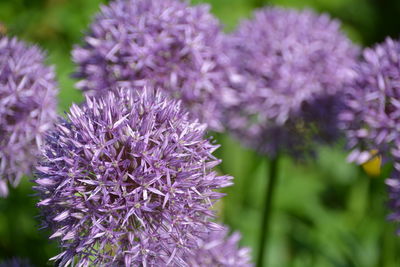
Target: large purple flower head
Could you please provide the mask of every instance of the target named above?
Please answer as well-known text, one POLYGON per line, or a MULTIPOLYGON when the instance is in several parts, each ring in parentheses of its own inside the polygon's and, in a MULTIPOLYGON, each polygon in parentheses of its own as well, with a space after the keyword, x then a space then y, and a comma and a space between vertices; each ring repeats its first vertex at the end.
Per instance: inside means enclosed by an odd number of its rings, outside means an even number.
POLYGON ((344 84, 353 78, 354 74, 352 69, 359 51, 340 31, 340 25, 338 21, 330 19, 329 15, 318 15, 309 10, 300 11, 278 8, 266 8, 256 11, 253 19, 242 22, 237 31, 227 38, 227 44, 233 62, 237 69, 239 75, 231 76, 232 85, 237 91, 240 101, 228 114, 228 127, 239 139, 249 146, 255 148, 260 152, 272 155, 283 150, 294 154, 312 150, 312 145, 315 141, 328 142, 335 140, 339 133, 337 115, 341 105, 341 97, 344 84))
POLYGON ((8 192, 8 183, 14 186, 17 186, 22 176, 30 174, 41 144, 45 132, 50 128, 56 116, 56 103, 57 87, 54 79, 55 75, 53 69, 44 65, 44 53, 36 47, 30 47, 14 38, 0 37, 0 196, 7 196, 8 192))
POLYGON ((215 200, 220 198, 223 194, 213 191, 231 184, 231 177, 218 175, 211 169, 220 162, 211 153, 218 147, 203 138, 206 126, 188 119, 187 113, 181 111, 179 103, 165 98, 160 92, 149 88, 138 90, 119 90, 115 93, 110 92, 103 98, 86 98, 86 104, 80 107, 73 105, 67 118, 56 125, 56 130, 50 134, 44 150, 43 158, 39 164, 36 183, 41 199, 38 205, 43 209, 44 227, 50 227, 54 232, 51 238, 59 238, 63 252, 54 258, 60 261, 61 266, 67 265, 75 259, 79 266, 164 266, 168 264, 186 266, 182 256, 195 246, 200 229, 208 228, 213 229, 213 224, 206 221, 214 215, 209 209, 215 200))
POLYGON ((76 76, 83 79, 76 86, 91 96, 105 93, 105 91, 122 86, 139 89, 145 84, 149 82, 164 89, 170 96, 181 99, 183 106, 189 110, 191 116, 209 125, 212 129, 221 130, 221 124, 220 119, 222 106, 229 103, 231 99, 224 76, 227 63, 227 58, 222 52, 223 39, 219 23, 209 12, 209 6, 203 5, 190 7, 185 1, 177 0, 118 0, 113 2, 108 6, 103 6, 100 13, 96 17, 82 47, 76 47, 73 52, 73 59, 78 65, 76 76))
POLYGON ((357 77, 347 91, 348 97, 346 108, 341 116, 343 127, 347 134, 349 148, 353 150, 349 156, 349 160, 361 164, 369 160, 371 155, 370 151, 375 150, 385 157, 389 156, 392 148, 396 147, 395 143, 400 142, 400 43, 389 38, 385 42, 374 47, 365 49, 362 60, 357 67, 357 77))
POLYGON ((250 249, 246 248, 240 248, 238 243, 241 237, 239 233, 235 232, 230 237, 228 234, 228 229, 225 227, 221 227, 223 228, 205 232, 198 240, 198 247, 190 252, 190 254, 184 260, 192 267, 214 266, 229 267, 248 267, 253 266, 251 263, 250 249))

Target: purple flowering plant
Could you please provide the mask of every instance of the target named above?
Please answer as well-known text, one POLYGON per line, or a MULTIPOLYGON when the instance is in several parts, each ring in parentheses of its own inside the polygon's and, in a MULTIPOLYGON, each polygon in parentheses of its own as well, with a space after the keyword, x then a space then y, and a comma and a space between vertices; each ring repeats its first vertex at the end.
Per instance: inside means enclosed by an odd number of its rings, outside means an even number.
POLYGON ((110 92, 101 98, 86 97, 86 103, 81 106, 73 105, 67 119, 61 119, 53 132, 49 134, 43 153, 43 157, 39 164, 35 188, 40 196, 39 206, 42 211, 44 227, 50 228, 53 232, 50 238, 57 238, 61 244, 62 252, 52 259, 58 261, 62 267, 74 262, 79 266, 97 265, 160 266, 168 264, 180 266, 187 266, 183 258, 186 253, 197 246, 197 237, 203 235, 206 230, 214 229, 216 225, 208 220, 214 216, 210 208, 215 201, 224 195, 214 190, 231 185, 231 177, 218 175, 212 168, 221 162, 211 154, 218 147, 203 137, 206 126, 190 120, 177 101, 169 100, 159 91, 150 87, 139 90, 119 90, 114 93, 110 92))
POLYGON ((385 162, 393 162, 394 168, 391 175, 386 181, 388 188, 389 206, 392 211, 388 218, 391 220, 399 222, 400 218, 399 212, 400 204, 399 198, 400 194, 400 181, 399 177, 400 165, 400 85, 400 41, 387 38, 384 42, 364 50, 362 59, 357 66, 357 77, 349 88, 346 107, 341 116, 342 125, 346 132, 348 141, 348 146, 352 150, 348 158, 351 161, 361 164, 367 162, 377 154, 383 158, 385 162), (375 150, 375 154, 370 152, 375 150))
POLYGON ((23 175, 30 175, 45 134, 51 128, 56 116, 57 101, 56 96, 58 92, 53 68, 44 65, 45 55, 38 47, 30 46, 14 38, 4 37, 0 37, 0 197, 6 197, 8 194, 8 183, 14 187, 18 185, 23 175))
POLYGON ((338 116, 342 103, 344 85, 353 79, 355 74, 352 68, 355 64, 359 49, 340 31, 340 23, 325 14, 319 15, 310 10, 295 10, 273 7, 269 7, 255 11, 254 18, 242 22, 234 33, 227 38, 227 46, 237 71, 237 75, 230 75, 231 84, 236 91, 238 102, 228 110, 227 127, 241 142, 263 154, 274 156, 283 151, 298 156, 314 151, 314 142, 331 143, 339 136, 338 116))
POLYGON ((235 102, 225 110, 226 128, 243 144, 270 158, 270 163, 267 175, 268 179, 260 225, 257 266, 265 266, 265 246, 269 231, 276 182, 279 175, 279 160, 280 154, 286 153, 298 159, 315 154, 316 143, 331 144, 340 136, 339 121, 338 117, 344 101, 343 92, 345 87, 355 76, 354 69, 359 50, 340 30, 340 23, 325 14, 320 15, 310 10, 299 10, 271 7, 266 7, 255 12, 252 19, 242 21, 234 33, 226 37, 225 46, 235 71, 228 74, 230 85, 235 91, 235 102))
MULTIPOLYGON (((72 76, 77 88, 86 96, 83 104, 73 104, 68 113, 57 118, 57 87, 53 68, 44 64, 46 56, 40 49, 13 38, 2 37, 6 26, 0 23, 0 197, 7 196, 10 186, 17 186, 24 175, 35 173, 34 184, 42 229, 50 230, 50 239, 60 246, 57 253, 38 245, 46 253, 29 259, 36 264, 49 260, 56 266, 158 266, 200 267, 207 266, 240 267, 253 266, 249 248, 239 246, 242 242, 258 248, 254 258, 257 267, 288 264, 331 263, 361 265, 391 262, 396 247, 374 221, 387 212, 377 200, 381 200, 380 186, 386 186, 377 179, 351 183, 357 166, 339 168, 331 173, 330 169, 302 166, 281 157, 284 153, 298 160, 314 155, 318 144, 333 144, 344 133, 351 151, 348 159, 371 169, 383 161, 393 163, 394 171, 383 169, 389 195, 390 220, 400 222, 400 124, 399 116, 400 42, 391 38, 362 52, 341 30, 340 22, 326 14, 320 14, 308 9, 303 10, 269 7, 257 10, 252 18, 242 21, 232 34, 223 34, 221 23, 211 14, 209 5, 191 5, 190 0, 114 0, 100 7, 81 43, 73 48, 72 55, 76 68, 72 76), (210 138, 205 137, 209 130, 220 132, 226 130, 243 144, 262 155, 247 157, 241 147, 227 148, 221 154, 228 159, 221 171, 235 171, 241 180, 233 191, 237 195, 223 203, 222 220, 215 215, 213 207, 224 195, 224 188, 232 185, 232 178, 214 170, 222 161, 213 154, 219 146, 210 138), (285 210, 274 219, 274 195, 280 185, 285 191, 276 206, 285 210), (366 258, 359 252, 371 246, 373 238, 382 248, 366 258), (240 234, 218 223, 222 221, 243 229, 246 238, 242 241, 240 234), (288 178, 279 185, 280 166, 288 178), (269 247, 269 239, 275 242, 285 234, 285 239, 269 247), (340 235, 324 242, 327 233, 332 237, 338 230, 340 235), (318 247, 325 242, 330 243, 326 251, 318 247), (344 226, 355 227, 344 234, 344 226), (358 227, 368 220, 371 226, 358 227), (268 182, 261 179, 263 169, 268 182), (268 157, 267 167, 260 162, 268 157), (317 179, 318 175, 326 175, 325 180, 317 179), (258 187, 266 183, 266 191, 258 187), (271 223, 283 223, 276 228, 271 223), (275 253, 283 248, 287 251, 275 253)), ((20 232, 23 237, 30 224, 24 212, 14 212, 15 202, 30 203, 19 197, 30 189, 21 187, 15 196, 0 200, 0 266, 28 266, 31 262, 10 257, 26 250, 17 239, 20 232), (3 206, 12 209, 3 213, 3 206)), ((338 157, 325 153, 320 164, 325 167, 338 157)), ((38 41, 45 36, 39 26, 40 35, 22 35, 38 41)), ((261 0, 248 4, 262 6, 261 0)), ((11 31, 19 27, 10 24, 11 31)))
POLYGON ((84 45, 75 47, 73 54, 73 58, 78 67, 75 76, 81 79, 76 86, 89 95, 101 95, 110 90, 114 90, 122 86, 138 90, 142 89, 144 84, 151 83, 155 86, 163 88, 168 95, 181 100, 183 107, 187 109, 192 117, 198 119, 203 123, 207 123, 211 129, 221 131, 222 127, 221 119, 223 107, 229 105, 233 100, 232 94, 227 84, 226 71, 229 67, 229 59, 223 52, 223 36, 219 22, 209 11, 209 5, 189 6, 186 1, 174 0, 117 0, 101 8, 101 12, 96 16, 84 41, 84 45))

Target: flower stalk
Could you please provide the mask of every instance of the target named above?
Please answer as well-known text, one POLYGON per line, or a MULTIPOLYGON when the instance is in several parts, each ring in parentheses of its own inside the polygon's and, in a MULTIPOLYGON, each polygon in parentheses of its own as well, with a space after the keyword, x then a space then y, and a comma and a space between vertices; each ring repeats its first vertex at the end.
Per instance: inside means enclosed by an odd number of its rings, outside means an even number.
POLYGON ((279 159, 279 154, 269 159, 269 168, 268 175, 267 179, 268 179, 266 191, 263 211, 262 216, 262 220, 260 226, 259 248, 257 262, 257 267, 262 267, 264 263, 267 259, 268 251, 267 253, 268 246, 267 242, 270 235, 270 227, 273 209, 273 204, 277 181, 279 173, 278 171, 279 159))

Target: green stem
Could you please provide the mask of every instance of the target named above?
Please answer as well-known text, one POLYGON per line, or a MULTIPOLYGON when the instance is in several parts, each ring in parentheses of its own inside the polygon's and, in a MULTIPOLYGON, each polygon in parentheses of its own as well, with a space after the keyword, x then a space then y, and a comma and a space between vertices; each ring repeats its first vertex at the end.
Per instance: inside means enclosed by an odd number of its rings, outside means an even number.
POLYGON ((273 200, 278 174, 279 155, 277 155, 270 160, 270 166, 268 175, 267 190, 265 197, 264 208, 262 216, 262 221, 260 227, 260 231, 259 248, 257 262, 257 267, 262 267, 267 258, 266 256, 267 252, 267 240, 270 234, 269 231, 271 221, 271 217, 273 206, 273 200))

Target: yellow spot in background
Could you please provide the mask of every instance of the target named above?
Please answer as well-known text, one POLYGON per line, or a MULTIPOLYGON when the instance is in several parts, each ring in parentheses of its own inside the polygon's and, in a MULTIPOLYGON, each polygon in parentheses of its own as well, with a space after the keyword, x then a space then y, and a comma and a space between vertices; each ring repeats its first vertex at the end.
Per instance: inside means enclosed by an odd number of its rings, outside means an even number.
POLYGON ((369 160, 363 164, 362 163, 362 167, 367 174, 371 177, 376 177, 380 176, 381 172, 382 157, 379 155, 377 150, 371 150, 370 152, 371 156, 370 160, 369 160))
POLYGON ((7 29, 4 24, 0 23, 0 36, 3 35, 5 35, 7 33, 7 29))

